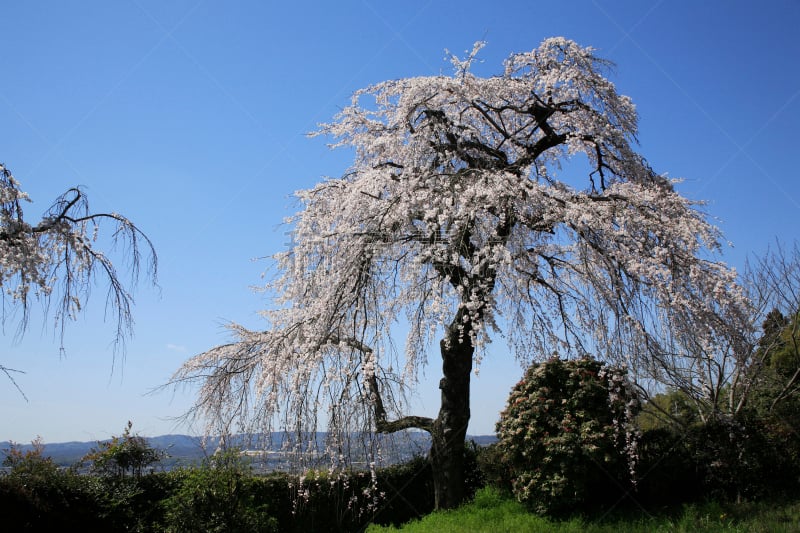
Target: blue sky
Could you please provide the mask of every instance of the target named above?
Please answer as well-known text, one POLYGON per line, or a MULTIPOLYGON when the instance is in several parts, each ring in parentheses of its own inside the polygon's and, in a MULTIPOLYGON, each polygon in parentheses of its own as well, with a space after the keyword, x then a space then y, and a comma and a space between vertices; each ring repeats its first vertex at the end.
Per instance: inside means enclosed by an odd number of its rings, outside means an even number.
MULTIPOLYGON (((114 325, 104 321, 104 290, 97 287, 84 314, 68 327, 63 358, 50 320, 35 312, 25 338, 15 342, 13 316, 7 320, 0 343, 0 363, 27 372, 16 377, 28 400, 0 379, 0 439, 27 442, 39 435, 47 442, 102 439, 121 432, 129 419, 144 436, 195 430, 173 422, 191 403, 192 390, 146 394, 166 381, 185 358, 229 339, 221 326, 230 319, 258 328, 257 311, 267 303, 251 290, 270 263, 256 260, 284 249, 288 239, 281 221, 297 207, 290 194, 347 168, 348 152, 328 150, 324 139, 305 136, 347 104, 352 91, 384 79, 451 72, 444 49, 461 54, 477 40, 489 41, 473 70, 486 76, 501 72, 501 62, 509 53, 533 49, 546 37, 562 35, 594 48, 618 65, 612 77, 620 92, 632 96, 640 114, 640 149, 657 171, 686 179, 679 189, 691 198, 708 201, 707 209, 735 247, 725 249, 723 259, 740 268, 749 253, 759 254, 774 240, 795 241, 800 213, 800 184, 797 161, 800 117, 800 1, 604 1, 315 2, 121 1, 7 2, 0 9, 3 25, 0 97, 0 157, 35 201, 25 209, 29 219, 41 215, 59 193, 76 184, 84 187, 95 211, 117 211, 131 218, 152 239, 160 258, 159 291, 141 285, 136 292, 135 331, 123 359, 111 354, 114 325)), ((473 384, 471 434, 490 434, 509 390, 523 371, 497 339, 473 384)), ((439 364, 432 356, 413 414, 433 415, 438 407, 439 364)))

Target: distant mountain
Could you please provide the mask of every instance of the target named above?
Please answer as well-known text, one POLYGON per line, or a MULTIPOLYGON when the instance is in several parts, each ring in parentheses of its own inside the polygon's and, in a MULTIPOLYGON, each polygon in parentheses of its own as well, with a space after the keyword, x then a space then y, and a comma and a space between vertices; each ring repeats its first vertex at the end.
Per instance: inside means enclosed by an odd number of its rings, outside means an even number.
MULTIPOLYGON (((179 435, 164 435, 146 438, 148 444, 154 448, 168 451, 169 458, 163 462, 165 467, 170 468, 175 466, 197 464, 216 450, 219 444, 219 437, 202 438, 197 436, 179 435)), ((81 442, 44 443, 44 455, 52 458, 55 463, 62 466, 72 466, 98 445, 97 441, 81 442)), ((408 432, 399 445, 403 449, 395 450, 395 456, 400 460, 404 460, 412 456, 427 453, 431 442, 426 432, 408 432)), ((245 449, 261 450, 265 448, 257 444, 264 441, 263 436, 242 434, 229 437, 225 445, 245 449)), ((284 441, 285 434, 276 432, 271 435, 269 450, 277 453, 284 441)), ((497 441, 496 437, 489 435, 467 436, 467 440, 472 440, 480 446, 485 446, 497 441)), ((9 449, 12 444, 8 441, 2 441, 0 445, 0 456, 6 456, 3 452, 9 449)), ((23 452, 31 450, 32 444, 16 444, 23 452)), ((321 432, 317 434, 317 442, 323 442, 326 434, 321 432)))
MULTIPOLYGON (((206 455, 203 451, 201 438, 184 435, 165 435, 146 439, 149 445, 155 448, 166 450, 170 457, 165 463, 169 465, 180 463, 188 463, 199 462, 206 455)), ((52 458, 55 463, 61 466, 71 466, 76 464, 93 449, 97 449, 98 441, 79 442, 74 441, 59 443, 44 443, 43 456, 52 458)), ((5 458, 5 451, 10 448, 12 442, 4 441, 0 443, 0 454, 5 458)), ((33 446, 29 444, 14 443, 23 453, 32 450, 33 446)), ((212 451, 216 450, 216 441, 214 441, 212 451)))
POLYGON ((476 444, 480 446, 488 446, 497 442, 498 438, 494 435, 483 435, 479 436, 467 436, 467 440, 472 440, 476 444))

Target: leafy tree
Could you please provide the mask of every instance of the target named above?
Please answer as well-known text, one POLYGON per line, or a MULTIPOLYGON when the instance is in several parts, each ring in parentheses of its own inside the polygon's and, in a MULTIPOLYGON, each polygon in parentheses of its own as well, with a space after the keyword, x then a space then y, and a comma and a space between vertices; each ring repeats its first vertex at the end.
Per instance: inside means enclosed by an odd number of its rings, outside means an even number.
POLYGON ((768 315, 763 325, 763 333, 753 359, 752 374, 749 379, 746 401, 740 417, 749 425, 759 430, 770 443, 764 448, 773 452, 777 461, 784 461, 783 472, 796 471, 800 455, 800 365, 800 313, 795 312, 791 317, 787 317, 777 309, 773 309, 768 315))
MULTIPOLYGON (((748 296, 753 303, 749 322, 751 329, 750 349, 740 354, 736 361, 736 371, 732 373, 729 391, 730 412, 736 416, 747 410, 756 411, 760 417, 786 416, 797 421, 795 415, 800 397, 800 249, 796 243, 790 248, 778 243, 775 247, 748 264, 743 277, 748 296)), ((795 425, 794 433, 800 430, 800 426, 795 425)))
POLYGON ((532 365, 521 381, 514 386, 497 425, 498 447, 511 471, 511 487, 518 500, 540 513, 558 513, 571 510, 583 504, 621 496, 618 487, 632 486, 636 453, 636 439, 634 419, 639 407, 637 395, 624 370, 607 366, 595 359, 565 360, 553 358, 546 362, 532 365))
POLYGON ((165 451, 154 448, 148 444, 145 438, 131 433, 132 424, 129 420, 122 436, 112 436, 111 440, 99 442, 97 448, 92 449, 81 461, 90 463, 94 472, 102 475, 120 478, 130 475, 136 478, 140 478, 147 468, 157 464, 167 456, 165 451))
POLYGON ((101 516, 101 507, 98 503, 100 493, 98 485, 91 476, 82 476, 70 469, 62 469, 49 457, 44 455, 44 445, 38 436, 32 443, 32 447, 24 451, 16 444, 12 443, 4 452, 3 466, 9 468, 8 474, 0 475, 0 514, 3 518, 3 529, 10 531, 48 531, 61 530, 108 531, 107 523, 101 516))
POLYGON ((763 325, 763 334, 759 342, 756 354, 757 367, 752 370, 758 373, 757 379, 758 383, 757 388, 762 400, 767 400, 769 404, 761 406, 769 413, 788 401, 800 399, 800 323, 800 311, 796 312, 791 318, 787 318, 777 309, 773 309, 767 316, 763 325))
POLYGON ((4 450, 5 457, 2 462, 2 466, 9 468, 12 476, 20 476, 37 477, 46 479, 55 475, 58 470, 58 466, 53 461, 51 457, 44 456, 44 444, 39 436, 37 438, 31 442, 31 449, 24 451, 17 445, 12 442, 8 449, 4 450))
POLYGON ((270 432, 277 424, 291 430, 303 451, 313 432, 325 424, 329 457, 347 459, 354 436, 418 428, 431 433, 436 507, 456 507, 464 497, 464 441, 470 416, 470 378, 485 353, 492 334, 502 330, 521 359, 567 347, 575 353, 630 354, 630 369, 658 379, 675 365, 694 369, 696 355, 673 355, 662 341, 664 331, 710 347, 743 313, 744 300, 730 268, 707 258, 718 248, 719 232, 693 202, 676 192, 674 181, 656 173, 636 151, 637 117, 633 104, 604 76, 611 63, 569 40, 552 37, 530 52, 511 54, 501 75, 483 78, 471 73, 479 42, 465 61, 454 57, 455 74, 388 80, 355 92, 351 104, 317 133, 335 138, 335 145, 354 149, 355 159, 347 174, 296 194, 303 206, 291 221, 292 245, 276 256, 278 276, 265 287, 275 302, 264 314, 267 329, 258 332, 231 323, 234 341, 191 358, 176 372, 171 383, 200 382, 194 415, 210 420, 210 431, 228 431, 232 426, 270 432), (414 385, 436 337, 442 364, 441 401, 438 417, 430 418, 406 413, 405 392, 414 385), (391 339, 397 323, 410 325, 404 350, 397 350, 391 339))
MULTIPOLYGON (((41 300, 48 309, 54 295, 56 306, 55 317, 60 330, 62 345, 65 325, 68 320, 74 319, 88 299, 92 285, 98 276, 108 282, 107 302, 116 314, 117 322, 116 342, 122 342, 132 326, 132 298, 120 279, 117 270, 109 257, 95 246, 99 233, 106 222, 113 225, 112 238, 115 245, 119 240, 127 245, 133 283, 137 280, 141 261, 141 244, 149 254, 149 273, 154 283, 156 278, 157 258, 151 242, 130 220, 117 213, 91 213, 85 193, 80 188, 71 188, 58 197, 39 222, 31 223, 23 217, 23 203, 30 200, 6 166, 0 164, 0 287, 5 302, 13 305, 3 305, 1 319, 17 316, 7 310, 21 310, 18 331, 20 336, 27 327, 31 300, 41 300)), ((0 365, 0 370, 13 382, 12 369, 0 365)))

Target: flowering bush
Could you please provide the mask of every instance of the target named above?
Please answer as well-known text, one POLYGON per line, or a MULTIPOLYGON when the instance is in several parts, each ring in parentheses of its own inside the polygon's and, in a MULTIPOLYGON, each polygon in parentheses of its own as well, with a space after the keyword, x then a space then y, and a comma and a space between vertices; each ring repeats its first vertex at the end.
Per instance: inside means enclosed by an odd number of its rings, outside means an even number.
POLYGON ((497 426, 498 448, 509 469, 512 489, 518 500, 540 513, 558 513, 585 503, 598 502, 613 496, 623 496, 620 490, 631 486, 636 454, 636 441, 633 423, 639 403, 625 370, 607 366, 595 359, 565 360, 554 358, 546 362, 531 366, 521 381, 513 388, 497 426))

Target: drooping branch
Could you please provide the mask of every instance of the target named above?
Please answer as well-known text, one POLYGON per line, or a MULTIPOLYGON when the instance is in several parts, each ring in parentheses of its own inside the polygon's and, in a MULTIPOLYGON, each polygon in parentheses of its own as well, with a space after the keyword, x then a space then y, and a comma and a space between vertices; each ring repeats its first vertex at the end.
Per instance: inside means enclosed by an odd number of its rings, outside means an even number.
MULTIPOLYGON (((413 416, 404 416, 395 420, 387 420, 387 415, 374 366, 367 363, 364 372, 364 380, 368 396, 368 401, 372 402, 374 412, 375 428, 378 433, 390 434, 409 429, 420 429, 430 433, 433 426, 433 419, 427 417, 413 416)), ((375 356, 372 348, 355 338, 341 338, 331 337, 331 343, 338 344, 342 343, 361 352, 368 361, 375 356)))
POLYGON ((66 322, 74 318, 89 298, 90 290, 98 274, 108 282, 107 304, 115 312, 117 325, 115 343, 121 345, 132 326, 132 297, 120 279, 117 269, 109 257, 96 247, 95 243, 100 229, 106 221, 116 225, 111 235, 112 244, 122 241, 128 248, 126 256, 132 284, 137 284, 142 261, 141 250, 142 242, 148 253, 148 276, 155 286, 157 278, 157 257, 152 243, 146 235, 127 218, 116 213, 91 213, 85 194, 78 188, 70 188, 56 200, 38 223, 34 225, 27 223, 22 217, 21 201, 28 200, 27 195, 19 189, 19 184, 5 167, 0 164, 0 234, 2 267, 0 271, 0 285, 3 289, 3 297, 9 297, 23 312, 17 329, 20 336, 28 325, 30 297, 42 300, 47 311, 53 292, 58 294, 56 317, 63 349, 63 344, 66 322))

